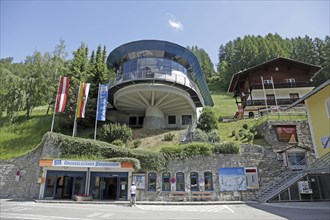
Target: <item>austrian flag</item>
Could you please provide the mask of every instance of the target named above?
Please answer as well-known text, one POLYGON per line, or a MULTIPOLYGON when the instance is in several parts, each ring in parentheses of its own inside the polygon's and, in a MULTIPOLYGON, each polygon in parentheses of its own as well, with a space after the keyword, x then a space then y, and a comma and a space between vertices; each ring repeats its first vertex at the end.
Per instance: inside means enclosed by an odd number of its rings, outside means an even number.
POLYGON ((76 117, 79 118, 84 118, 85 116, 85 109, 87 101, 90 85, 90 83, 81 83, 80 86, 78 97, 77 107, 76 112, 76 117))
POLYGON ((55 108, 55 112, 64 112, 64 111, 66 104, 68 96, 69 84, 69 77, 67 77, 61 76, 59 85, 58 90, 56 104, 55 108))

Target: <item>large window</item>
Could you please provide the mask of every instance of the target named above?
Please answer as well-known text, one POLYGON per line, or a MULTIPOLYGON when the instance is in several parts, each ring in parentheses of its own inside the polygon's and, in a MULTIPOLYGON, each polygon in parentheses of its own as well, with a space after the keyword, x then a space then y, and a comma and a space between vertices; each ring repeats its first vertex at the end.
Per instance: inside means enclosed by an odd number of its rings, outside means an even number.
POLYGON ((163 173, 162 176, 162 191, 170 191, 171 187, 170 189, 170 173, 163 173))
POLYGON ((191 191, 199 191, 198 177, 198 173, 194 172, 191 172, 190 175, 190 187, 191 191))
POLYGON ((296 127, 295 125, 278 125, 280 126, 276 126, 275 128, 277 136, 279 142, 292 143, 297 143, 298 141, 296 127))
POLYGON ((180 172, 179 171, 176 175, 176 191, 185 191, 184 177, 184 173, 180 172))
POLYGON ((213 191, 213 186, 212 173, 210 172, 205 172, 204 175, 204 181, 205 187, 205 191, 213 191))
POLYGON ((168 116, 168 124, 176 124, 176 116, 168 116))
POLYGON ((182 125, 188 125, 192 124, 192 116, 190 115, 182 115, 182 125))
POLYGON ((156 173, 152 172, 153 173, 149 173, 148 176, 148 191, 156 191, 156 173))
POLYGON ((306 165, 305 154, 304 152, 295 153, 291 152, 288 152, 288 166, 291 167, 296 167, 298 168, 306 165))

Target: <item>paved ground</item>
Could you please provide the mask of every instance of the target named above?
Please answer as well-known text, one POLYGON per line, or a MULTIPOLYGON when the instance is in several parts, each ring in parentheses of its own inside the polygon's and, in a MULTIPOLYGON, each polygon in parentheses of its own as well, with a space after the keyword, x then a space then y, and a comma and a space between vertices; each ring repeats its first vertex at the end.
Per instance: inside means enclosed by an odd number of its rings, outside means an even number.
POLYGON ((252 219, 257 220, 272 219, 276 220, 291 219, 308 220, 312 219, 321 220, 330 220, 330 202, 301 202, 261 204, 253 202, 249 203, 245 203, 238 201, 231 202, 179 203, 174 204, 170 203, 156 202, 138 202, 137 207, 130 207, 127 202, 112 202, 94 201, 86 203, 80 203, 68 201, 59 201, 55 200, 45 203, 41 202, 29 201, 0 200, 0 220, 22 219, 41 220, 93 220, 116 219, 194 219, 252 219))

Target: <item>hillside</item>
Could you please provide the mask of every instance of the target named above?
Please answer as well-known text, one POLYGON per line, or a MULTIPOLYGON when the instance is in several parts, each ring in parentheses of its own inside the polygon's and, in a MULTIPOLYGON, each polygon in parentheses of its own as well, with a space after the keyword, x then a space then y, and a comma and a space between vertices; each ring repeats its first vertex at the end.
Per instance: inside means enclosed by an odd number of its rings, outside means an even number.
MULTIPOLYGON (((50 130, 51 125, 52 115, 45 115, 47 108, 45 107, 38 107, 32 112, 32 116, 29 118, 24 117, 24 112, 20 112, 18 118, 13 122, 8 121, 5 117, 1 116, 0 131, 1 136, 0 141, 0 159, 10 159, 22 155, 36 147, 41 141, 44 134, 50 130)), ((155 130, 133 129, 133 140, 128 144, 131 148, 135 140, 141 141, 138 148, 141 149, 148 149, 154 151, 159 151, 162 147, 170 145, 175 145, 179 143, 180 137, 184 130, 155 130), (173 141, 164 141, 163 138, 165 133, 170 133, 175 135, 173 141)), ((236 112, 236 106, 230 94, 227 93, 218 89, 217 85, 210 85, 210 89, 214 103, 214 107, 217 117, 230 117, 236 112)), ((251 142, 249 141, 240 139, 238 140, 232 135, 232 131, 240 129, 243 124, 247 124, 251 127, 253 127, 256 121, 247 119, 235 122, 227 123, 219 123, 219 132, 221 141, 234 142, 238 143, 251 142)), ((94 133, 94 129, 79 130, 77 137, 92 138, 94 133)), ((265 144, 263 139, 254 141, 261 145, 265 144)), ((72 131, 63 131, 64 134, 70 135, 72 131)))

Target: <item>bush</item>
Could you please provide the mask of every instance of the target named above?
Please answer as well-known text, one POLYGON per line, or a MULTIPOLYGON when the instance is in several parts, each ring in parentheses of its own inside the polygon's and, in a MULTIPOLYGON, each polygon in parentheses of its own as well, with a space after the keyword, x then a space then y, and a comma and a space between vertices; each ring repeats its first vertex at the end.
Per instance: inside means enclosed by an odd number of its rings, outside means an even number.
POLYGON ((212 143, 218 142, 220 141, 220 137, 217 130, 213 130, 209 132, 208 135, 208 141, 212 143))
POLYGON ((208 137, 207 133, 203 131, 200 129, 196 129, 193 135, 193 141, 198 142, 208 142, 208 137))
POLYGON ((216 115, 214 111, 211 107, 207 106, 205 107, 204 107, 198 120, 197 127, 198 128, 206 132, 208 132, 214 129, 218 129, 218 123, 216 115))
POLYGON ((123 140, 115 140, 110 143, 116 146, 122 147, 126 145, 121 141, 123 140))
POLYGON ((164 135, 164 141, 172 141, 175 136, 174 134, 168 133, 164 135))
POLYGON ((196 155, 200 155, 207 156, 212 154, 212 145, 206 143, 194 142, 195 143, 183 144, 185 145, 171 146, 165 147, 160 150, 167 158, 178 158, 183 159, 189 157, 195 156, 196 155))
POLYGON ((139 139, 138 139, 134 141, 133 144, 133 148, 137 148, 141 145, 142 141, 139 139))
POLYGON ((247 130, 249 126, 247 125, 249 124, 243 124, 242 127, 246 130, 247 130))
POLYGON ((233 129, 231 133, 232 137, 235 137, 236 133, 235 129, 234 131, 233 129))
POLYGON ((111 143, 116 140, 120 140, 124 143, 125 143, 132 138, 132 131, 128 126, 116 123, 114 124, 105 124, 102 126, 101 133, 104 140, 110 143, 111 143))
POLYGON ((235 154, 239 153, 239 149, 240 149, 239 145, 236 144, 232 142, 224 142, 222 143, 218 143, 214 144, 213 149, 213 153, 216 154, 235 154))

